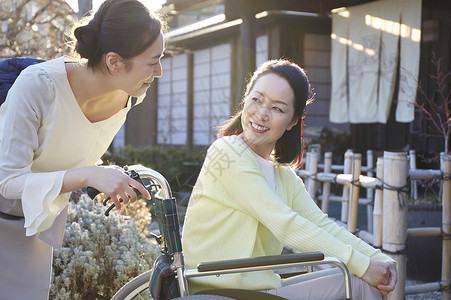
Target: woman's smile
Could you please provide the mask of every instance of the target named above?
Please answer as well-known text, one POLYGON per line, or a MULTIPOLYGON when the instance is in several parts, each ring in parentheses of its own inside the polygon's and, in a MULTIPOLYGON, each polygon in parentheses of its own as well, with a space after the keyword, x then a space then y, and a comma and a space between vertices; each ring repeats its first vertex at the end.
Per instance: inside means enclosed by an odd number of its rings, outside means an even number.
POLYGON ((254 131, 263 133, 269 130, 269 128, 261 125, 255 124, 257 123, 250 122, 251 126, 254 131))

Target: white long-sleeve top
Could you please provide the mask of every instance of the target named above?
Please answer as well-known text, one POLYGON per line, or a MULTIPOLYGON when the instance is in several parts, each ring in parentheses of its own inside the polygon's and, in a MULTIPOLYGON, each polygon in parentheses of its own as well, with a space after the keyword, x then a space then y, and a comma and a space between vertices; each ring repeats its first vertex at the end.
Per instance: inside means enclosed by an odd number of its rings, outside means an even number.
MULTIPOLYGON (((22 212, 25 219, 26 236, 30 236, 49 229, 68 203, 69 193, 60 194, 64 175, 66 170, 79 167, 94 165, 105 152, 116 134, 122 126, 131 107, 131 98, 126 107, 106 120, 93 123, 86 118, 76 100, 69 83, 65 66, 68 58, 62 57, 57 59, 31 66, 23 71, 9 91, 6 101, 0 108, 0 195, 0 211, 20 216, 22 212)), ((64 228, 64 219, 58 226, 64 228)), ((143 95, 138 101, 142 101, 143 95)), ((58 232, 64 232, 59 228, 58 232)))

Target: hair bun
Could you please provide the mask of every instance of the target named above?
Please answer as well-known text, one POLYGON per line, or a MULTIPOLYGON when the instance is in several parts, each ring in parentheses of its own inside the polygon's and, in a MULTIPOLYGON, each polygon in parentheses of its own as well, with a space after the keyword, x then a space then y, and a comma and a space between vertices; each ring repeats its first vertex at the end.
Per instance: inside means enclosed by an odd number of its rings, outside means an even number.
POLYGON ((75 51, 83 58, 90 59, 94 58, 99 46, 98 32, 89 24, 88 25, 77 27, 74 31, 74 35, 77 41, 75 45, 75 51))

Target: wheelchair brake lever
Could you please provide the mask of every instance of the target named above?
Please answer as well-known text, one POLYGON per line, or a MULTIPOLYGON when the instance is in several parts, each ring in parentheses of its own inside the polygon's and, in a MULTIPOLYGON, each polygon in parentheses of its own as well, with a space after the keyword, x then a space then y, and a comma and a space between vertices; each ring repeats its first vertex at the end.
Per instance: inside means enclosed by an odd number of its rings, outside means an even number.
POLYGON ((149 234, 156 239, 157 243, 160 245, 161 245, 163 240, 163 236, 162 235, 158 235, 152 232, 149 233, 149 234))

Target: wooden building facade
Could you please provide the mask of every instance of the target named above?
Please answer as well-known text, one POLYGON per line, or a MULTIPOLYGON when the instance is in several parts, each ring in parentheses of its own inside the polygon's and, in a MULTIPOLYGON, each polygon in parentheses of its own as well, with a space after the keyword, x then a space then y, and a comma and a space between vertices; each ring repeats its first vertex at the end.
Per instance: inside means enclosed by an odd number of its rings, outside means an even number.
MULTIPOLYGON (((348 132, 352 138, 352 148, 359 153, 368 149, 392 151, 414 149, 420 152, 443 151, 442 140, 428 136, 430 122, 417 110, 413 123, 397 123, 391 113, 388 124, 336 124, 329 121, 331 90, 331 10, 339 7, 356 5, 372 1, 334 0, 305 1, 301 0, 197 0, 193 1, 173 0, 165 4, 169 9, 169 32, 167 32, 167 50, 162 60, 163 77, 157 80, 149 90, 147 98, 139 107, 131 112, 124 128, 115 141, 115 145, 186 145, 190 147, 205 147, 215 139, 216 126, 228 118, 239 107, 246 80, 255 67, 265 60, 286 57, 301 65, 306 71, 316 94, 316 101, 307 108, 306 124, 307 133, 314 137, 324 128, 339 132, 348 132)), ((420 79, 428 93, 434 93, 434 84, 431 80, 431 56, 433 52, 442 59, 442 70, 451 70, 450 48, 451 38, 451 2, 436 0, 422 1, 422 22, 424 29, 421 42, 420 79)))

